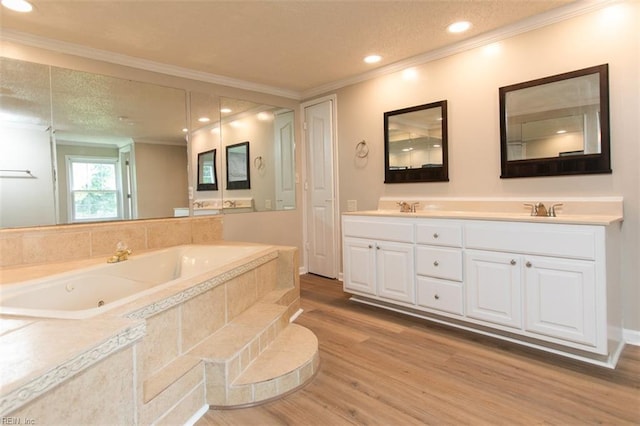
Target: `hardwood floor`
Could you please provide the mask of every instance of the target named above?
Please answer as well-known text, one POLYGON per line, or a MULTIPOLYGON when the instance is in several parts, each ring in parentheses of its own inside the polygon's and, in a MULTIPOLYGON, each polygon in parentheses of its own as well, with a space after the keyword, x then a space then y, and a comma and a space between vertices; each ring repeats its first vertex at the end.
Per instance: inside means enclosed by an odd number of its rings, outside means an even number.
POLYGON ((591 424, 640 424, 640 346, 627 346, 615 370, 588 365, 546 353, 348 301, 340 282, 306 274, 300 279, 303 313, 296 322, 312 330, 319 338, 321 362, 319 373, 306 387, 279 400, 256 407, 233 410, 210 410, 196 425, 420 425, 424 424, 521 425, 544 424, 576 425, 591 424))

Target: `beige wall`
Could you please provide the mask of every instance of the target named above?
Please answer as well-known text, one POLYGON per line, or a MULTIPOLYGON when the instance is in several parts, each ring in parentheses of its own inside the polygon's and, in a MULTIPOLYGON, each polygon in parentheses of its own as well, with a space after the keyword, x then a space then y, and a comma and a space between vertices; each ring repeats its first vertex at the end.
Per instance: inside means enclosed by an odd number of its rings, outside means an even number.
POLYGON ((135 142, 135 161, 137 196, 138 218, 142 219, 162 217, 170 217, 174 215, 174 207, 188 207, 187 178, 187 146, 181 146, 141 143, 135 142))
POLYGON ((624 207, 622 275, 623 279, 625 328, 640 331, 639 217, 640 209, 639 100, 640 2, 630 2, 581 16, 507 39, 490 46, 476 48, 416 67, 418 77, 414 80, 404 80, 400 71, 337 90, 340 210, 346 211, 347 200, 357 200, 359 209, 375 209, 380 196, 412 197, 530 197, 532 201, 545 196, 562 197, 624 195, 624 207), (614 174, 534 178, 500 179, 499 87, 605 63, 609 63, 612 168, 614 174), (416 184, 384 184, 383 112, 445 99, 448 101, 449 138, 449 182, 416 184), (371 146, 367 164, 363 167, 354 168, 354 148, 363 138, 371 146))

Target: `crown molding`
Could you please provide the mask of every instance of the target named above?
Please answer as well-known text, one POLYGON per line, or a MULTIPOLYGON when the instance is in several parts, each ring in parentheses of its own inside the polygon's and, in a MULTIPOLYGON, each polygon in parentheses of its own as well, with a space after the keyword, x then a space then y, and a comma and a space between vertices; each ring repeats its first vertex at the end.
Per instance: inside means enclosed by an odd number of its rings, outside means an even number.
POLYGON ((434 50, 363 73, 358 75, 319 86, 302 92, 302 99, 304 100, 354 84, 397 72, 469 50, 487 45, 527 32, 579 16, 605 7, 613 4, 623 2, 623 0, 579 0, 573 3, 524 19, 513 24, 493 30, 463 41, 434 50))
POLYGON ((8 29, 3 29, 0 33, 0 40, 41 48, 57 52, 101 61, 183 78, 267 94, 298 100, 301 98, 301 93, 297 91, 261 84, 176 66, 143 59, 108 51, 47 38, 8 29))
POLYGON ((0 32, 0 39, 21 44, 106 62, 188 79, 220 85, 298 100, 304 100, 351 85, 440 59, 489 44, 582 15, 625 0, 579 0, 574 2, 522 20, 515 23, 454 44, 387 65, 367 72, 302 91, 291 90, 247 81, 152 61, 112 52, 46 38, 12 30, 4 29, 0 32))

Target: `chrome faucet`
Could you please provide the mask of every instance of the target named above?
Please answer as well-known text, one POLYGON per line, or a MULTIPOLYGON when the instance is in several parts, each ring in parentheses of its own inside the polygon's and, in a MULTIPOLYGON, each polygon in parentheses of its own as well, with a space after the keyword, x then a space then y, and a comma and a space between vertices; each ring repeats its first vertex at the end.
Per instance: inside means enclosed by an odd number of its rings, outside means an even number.
POLYGON ((561 206, 564 204, 553 204, 548 210, 542 202, 538 202, 534 204, 523 204, 526 206, 531 207, 531 211, 530 215, 533 216, 552 217, 556 217, 556 208, 561 206))
POLYGON ((118 242, 115 254, 107 259, 107 263, 115 263, 128 260, 128 256, 132 254, 132 250, 126 247, 128 246, 122 242, 118 242))
POLYGON ((410 204, 404 201, 396 203, 400 208, 400 212, 404 213, 415 212, 416 212, 416 208, 419 204, 420 203, 416 202, 410 204))

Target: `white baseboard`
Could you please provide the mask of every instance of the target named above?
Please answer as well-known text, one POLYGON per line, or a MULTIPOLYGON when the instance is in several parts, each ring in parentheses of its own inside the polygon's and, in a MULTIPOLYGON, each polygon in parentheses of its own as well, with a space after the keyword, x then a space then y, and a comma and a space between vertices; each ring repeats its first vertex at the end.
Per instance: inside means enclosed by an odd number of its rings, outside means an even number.
POLYGON ((307 273, 308 271, 307 267, 305 266, 300 266, 299 269, 299 275, 303 275, 307 273))
POLYGON ((625 343, 631 345, 640 346, 640 330, 623 329, 623 339, 625 343))

